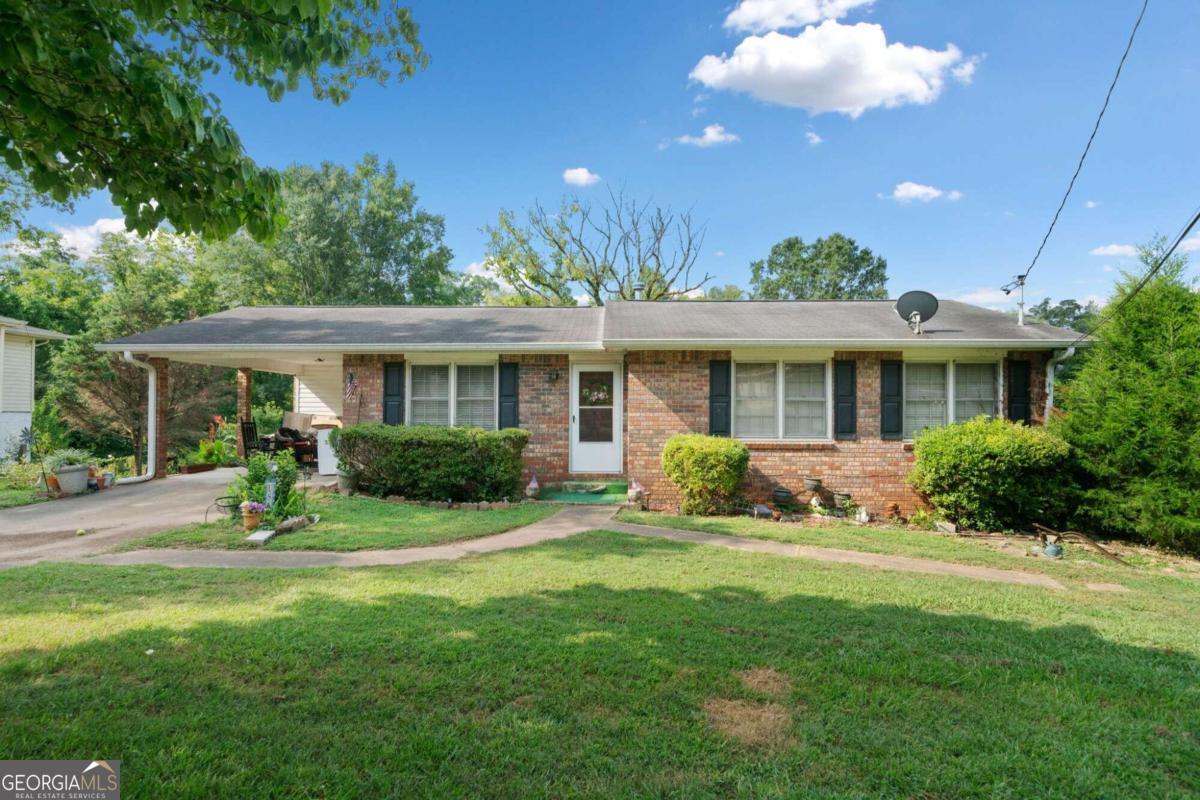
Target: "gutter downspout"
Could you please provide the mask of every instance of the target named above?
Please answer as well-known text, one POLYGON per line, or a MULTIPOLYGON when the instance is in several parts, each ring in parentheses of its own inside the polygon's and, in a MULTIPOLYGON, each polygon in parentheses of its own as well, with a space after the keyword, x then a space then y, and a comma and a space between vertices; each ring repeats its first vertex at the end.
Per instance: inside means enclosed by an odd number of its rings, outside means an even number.
POLYGON ((1054 395, 1055 373, 1060 363, 1069 359, 1075 354, 1077 348, 1073 345, 1063 350, 1055 350, 1051 359, 1047 362, 1046 373, 1046 394, 1047 398, 1045 416, 1048 421, 1054 406, 1054 395))
POLYGON ((157 413, 156 378, 157 372, 156 367, 146 362, 135 359, 130 351, 126 350, 121 357, 124 361, 148 372, 147 420, 146 437, 147 452, 145 473, 138 476, 121 478, 116 481, 116 485, 125 485, 145 482, 154 478, 156 474, 156 423, 157 413))

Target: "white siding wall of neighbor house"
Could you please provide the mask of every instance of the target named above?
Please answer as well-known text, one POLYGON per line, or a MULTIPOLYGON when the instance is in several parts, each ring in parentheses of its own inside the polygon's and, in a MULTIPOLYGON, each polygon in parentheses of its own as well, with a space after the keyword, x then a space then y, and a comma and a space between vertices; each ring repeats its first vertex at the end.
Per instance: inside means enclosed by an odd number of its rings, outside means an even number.
POLYGON ((343 390, 341 364, 326 368, 306 370, 305 375, 295 377, 294 387, 293 410, 298 413, 320 416, 340 416, 342 412, 343 390))
POLYGON ((34 388, 34 342, 30 339, 9 334, 4 337, 2 355, 0 359, 0 455, 6 454, 15 448, 21 431, 31 426, 34 388))

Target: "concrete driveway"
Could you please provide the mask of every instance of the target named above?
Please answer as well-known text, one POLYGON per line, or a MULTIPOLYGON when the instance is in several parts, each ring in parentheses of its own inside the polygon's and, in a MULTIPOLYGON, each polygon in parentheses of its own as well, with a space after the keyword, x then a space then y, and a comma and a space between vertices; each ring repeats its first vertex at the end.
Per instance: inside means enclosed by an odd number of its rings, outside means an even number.
POLYGON ((69 559, 105 551, 128 539, 202 520, 208 507, 240 470, 231 468, 189 475, 178 475, 145 483, 120 486, 95 494, 89 494, 32 505, 0 510, 0 567, 8 567, 40 561, 69 559), (76 533, 81 529, 87 532, 82 537, 76 533))

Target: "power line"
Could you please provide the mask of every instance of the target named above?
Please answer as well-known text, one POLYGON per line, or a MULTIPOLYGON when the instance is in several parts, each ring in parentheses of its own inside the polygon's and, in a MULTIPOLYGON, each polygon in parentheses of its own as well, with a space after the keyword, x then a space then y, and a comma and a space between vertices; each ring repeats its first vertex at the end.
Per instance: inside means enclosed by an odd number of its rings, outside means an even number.
POLYGON ((1103 316, 1091 330, 1082 334, 1072 342, 1071 347, 1093 335, 1105 324, 1113 319, 1125 305, 1129 303, 1149 282, 1166 263, 1188 235, 1200 222, 1200 208, 1196 209, 1189 221, 1173 241, 1170 247, 1146 273, 1133 288, 1131 292, 1124 297, 1114 306, 1110 312, 1103 316))
POLYGON ((1139 14, 1131 31, 1127 43, 1107 92, 1101 109, 1065 193, 1039 246, 1029 266, 1010 286, 1022 285, 1038 261, 1052 233, 1079 176, 1109 104, 1139 28, 1146 12, 1150 0, 1144 0, 1139 14))

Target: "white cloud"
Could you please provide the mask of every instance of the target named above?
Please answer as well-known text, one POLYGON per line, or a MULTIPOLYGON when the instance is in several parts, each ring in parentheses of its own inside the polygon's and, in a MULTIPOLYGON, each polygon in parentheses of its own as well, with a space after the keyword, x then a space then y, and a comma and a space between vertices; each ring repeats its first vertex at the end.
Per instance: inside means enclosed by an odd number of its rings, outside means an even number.
POLYGON ((100 218, 89 225, 77 226, 56 226, 57 231, 61 235, 64 246, 75 251, 79 258, 85 260, 91 257, 99 245, 103 236, 109 234, 127 232, 123 218, 100 218))
POLYGON ((486 260, 473 262, 469 264, 464 268, 463 272, 468 275, 486 278, 496 283, 501 291, 510 291, 514 288, 499 276, 496 270, 494 263, 489 259, 484 259, 486 260))
POLYGON ((706 126, 700 136, 688 135, 677 136, 675 140, 677 143, 704 148, 741 141, 737 135, 727 131, 719 123, 706 126))
POLYGON ((600 181, 600 176, 592 172, 585 167, 566 168, 562 174, 563 181, 569 185, 584 187, 592 185, 600 181))
POLYGON ((855 8, 872 5, 875 0, 742 0, 725 18, 724 27, 747 32, 758 33, 785 28, 797 28, 827 19, 841 18, 855 8))
POLYGON ((806 131, 805 137, 809 145, 814 146, 821 144, 823 141, 822 137, 813 131, 806 131))
POLYGON ((714 257, 719 258, 723 258, 726 254, 727 253, 723 250, 718 250, 714 252, 714 257))
POLYGON ((591 306, 591 297, 586 294, 580 294, 578 295, 574 295, 573 298, 578 306, 591 306))
POLYGON ((703 106, 694 106, 691 110, 691 115, 693 118, 697 118, 707 112, 707 108, 703 106))
POLYGON ((1100 206, 1102 202, 1093 200, 1087 200, 1084 204, 1087 209, 1094 209, 1100 206))
POLYGON ((1193 236, 1193 237, 1185 239, 1181 242, 1178 248, 1179 251, 1185 253, 1200 251, 1200 236, 1193 236))
POLYGON ((1103 271, 1107 273, 1111 273, 1115 271, 1115 267, 1111 265, 1106 265, 1103 267, 1103 271))
POLYGON ((883 27, 865 22, 847 26, 829 19, 818 26, 808 27, 793 37, 775 32, 745 38, 730 55, 705 55, 690 72, 690 78, 709 88, 746 92, 768 103, 804 108, 813 114, 838 112, 856 118, 870 108, 932 103, 940 95, 948 75, 962 81, 969 80, 974 69, 963 65, 979 61, 965 58, 958 47, 948 43, 943 51, 896 43, 888 44, 883 27))
POLYGON ((951 202, 961 200, 964 194, 957 190, 944 190, 937 187, 916 183, 909 180, 896 185, 890 195, 879 195, 903 203, 907 203, 915 201, 926 203, 939 199, 944 199, 951 202))
POLYGON ((685 292, 685 296, 692 299, 701 298, 705 297, 706 294, 704 289, 696 287, 698 288, 693 288, 685 292))
POLYGON ((1097 247, 1089 251, 1091 255, 1100 256, 1132 257, 1136 257, 1138 253, 1137 249, 1134 245, 1114 243, 1097 247))
POLYGON ((971 85, 975 72, 978 66, 983 61, 983 56, 979 55, 973 55, 966 58, 960 63, 951 68, 951 76, 958 82, 964 85, 971 85))

